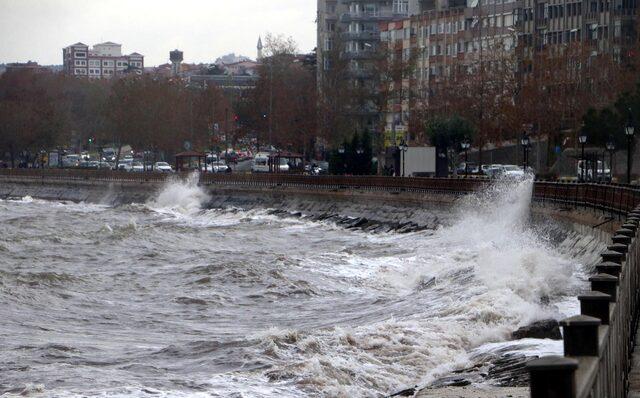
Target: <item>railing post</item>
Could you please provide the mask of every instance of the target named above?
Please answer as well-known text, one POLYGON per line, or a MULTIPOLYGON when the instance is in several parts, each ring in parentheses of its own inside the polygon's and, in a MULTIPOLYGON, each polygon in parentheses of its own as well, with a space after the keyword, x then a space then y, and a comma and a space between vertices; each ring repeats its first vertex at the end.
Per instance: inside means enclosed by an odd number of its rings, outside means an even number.
POLYGON ((578 296, 580 302, 581 314, 584 315, 600 319, 602 325, 608 325, 610 320, 610 309, 611 295, 596 291, 592 291, 578 296))
POLYGON ((611 275, 618 278, 622 270, 622 265, 617 263, 609 262, 603 262, 596 265, 596 269, 598 273, 602 273, 611 275))
POLYGON ((608 274, 598 274, 588 278, 591 283, 591 289, 594 291, 601 292, 610 295, 610 301, 613 302, 617 301, 617 289, 619 282, 619 278, 608 274))
POLYGON ((601 253, 601 255, 603 262, 611 262, 613 263, 622 264, 625 258, 625 254, 621 253, 617 251, 610 250, 606 250, 601 253))
MULTIPOLYGON (((560 324, 563 328, 563 332, 564 350, 565 356, 598 356, 599 352, 598 329, 601 323, 600 319, 591 316, 583 315, 577 315, 560 321, 560 324)), ((608 301, 610 296, 606 295, 607 305, 609 305, 608 301)))
POLYGON ((531 398, 575 398, 577 393, 575 379, 575 372, 578 366, 578 362, 574 359, 557 356, 550 356, 529 361, 526 366, 530 375, 530 393, 531 398))

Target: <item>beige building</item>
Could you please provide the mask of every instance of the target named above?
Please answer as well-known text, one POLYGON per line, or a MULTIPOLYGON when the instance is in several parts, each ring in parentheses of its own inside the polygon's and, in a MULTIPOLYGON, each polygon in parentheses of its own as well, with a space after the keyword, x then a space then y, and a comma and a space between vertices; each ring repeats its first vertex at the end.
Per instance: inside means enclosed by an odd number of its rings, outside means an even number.
POLYGON ((126 55, 122 54, 121 44, 110 42, 96 44, 91 48, 85 44, 81 43, 74 44, 63 49, 63 69, 66 74, 76 76, 80 76, 92 78, 110 78, 114 76, 129 73, 141 74, 144 69, 144 56, 136 52, 126 55))

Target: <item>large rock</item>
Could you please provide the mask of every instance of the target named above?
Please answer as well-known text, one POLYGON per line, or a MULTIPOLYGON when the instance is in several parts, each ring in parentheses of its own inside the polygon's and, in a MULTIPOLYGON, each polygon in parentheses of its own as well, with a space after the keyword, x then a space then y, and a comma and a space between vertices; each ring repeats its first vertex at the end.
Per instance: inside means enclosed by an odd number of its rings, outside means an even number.
POLYGON ((512 333, 513 339, 533 338, 544 339, 551 339, 558 340, 562 339, 558 322, 555 320, 550 319, 535 322, 527 326, 522 327, 512 333))

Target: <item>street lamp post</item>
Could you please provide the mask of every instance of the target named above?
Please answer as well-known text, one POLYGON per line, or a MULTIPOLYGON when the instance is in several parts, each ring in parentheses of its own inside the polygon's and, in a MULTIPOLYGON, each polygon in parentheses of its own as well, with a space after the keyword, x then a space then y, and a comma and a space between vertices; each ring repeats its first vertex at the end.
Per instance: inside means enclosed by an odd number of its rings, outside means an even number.
POLYGON ((343 166, 343 174, 346 174, 346 170, 347 166, 345 160, 345 148, 344 146, 340 146, 338 149, 338 152, 340 155, 343 166))
POLYGON ((403 138, 398 148, 400 150, 402 158, 402 177, 405 177, 405 161, 406 153, 408 150, 408 146, 405 141, 403 138))
POLYGON ((357 158, 356 156, 357 162, 356 168, 361 175, 363 171, 363 163, 361 158, 363 153, 364 153, 364 149, 362 147, 358 147, 356 150, 357 158))
POLYGON ((631 148, 633 140, 635 129, 633 124, 630 119, 625 128, 625 133, 627 137, 627 183, 630 184, 631 182, 631 148))
POLYGON ((610 155, 610 173, 609 177, 611 183, 612 182, 613 176, 613 154, 615 150, 615 141, 614 141, 612 136, 610 136, 609 139, 606 144, 606 148, 610 155))
POLYGON ((470 148, 470 144, 468 141, 464 141, 460 143, 461 147, 464 151, 465 161, 465 176, 468 176, 469 172, 468 167, 468 149, 470 148))
POLYGON ((583 131, 578 138, 582 148, 581 155, 581 179, 583 183, 585 180, 585 168, 586 164, 585 155, 585 145, 587 141, 587 136, 585 132, 583 131))
POLYGON ((530 140, 529 136, 525 133, 522 138, 521 140, 521 144, 523 148, 523 170, 526 172, 529 163, 528 154, 530 142, 530 140))

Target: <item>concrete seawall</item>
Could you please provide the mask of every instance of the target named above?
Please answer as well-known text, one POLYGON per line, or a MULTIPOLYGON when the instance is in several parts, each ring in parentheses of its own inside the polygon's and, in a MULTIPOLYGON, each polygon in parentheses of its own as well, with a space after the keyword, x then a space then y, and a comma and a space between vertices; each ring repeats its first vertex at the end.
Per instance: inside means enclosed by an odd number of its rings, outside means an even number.
MULTIPOLYGON (((375 191, 353 188, 314 189, 310 187, 292 186, 256 186, 216 184, 203 186, 211 198, 206 207, 211 208, 239 207, 247 210, 268 208, 283 213, 302 213, 315 217, 334 214, 357 219, 362 218, 384 223, 405 223, 409 221, 420 227, 429 227, 438 223, 430 209, 448 207, 460 199, 460 193, 403 190, 375 191)), ((156 197, 168 182, 162 181, 112 181, 81 179, 34 179, 0 176, 0 198, 21 198, 27 196, 39 199, 95 203, 109 205, 119 205, 133 203, 144 203, 156 197)), ((572 225, 574 230, 582 228, 582 232, 590 234, 600 233, 603 240, 620 225, 616 220, 607 221, 606 216, 589 210, 569 211, 561 205, 550 203, 538 203, 532 207, 533 214, 548 216, 572 225), (591 227, 603 223, 597 230, 591 227)))

